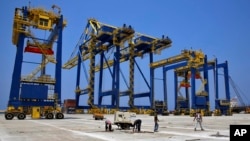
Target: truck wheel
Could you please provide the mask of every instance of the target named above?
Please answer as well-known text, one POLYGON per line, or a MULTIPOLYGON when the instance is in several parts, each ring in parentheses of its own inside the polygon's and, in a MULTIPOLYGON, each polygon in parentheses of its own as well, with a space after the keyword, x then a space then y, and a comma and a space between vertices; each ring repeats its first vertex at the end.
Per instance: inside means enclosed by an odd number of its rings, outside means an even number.
POLYGON ((121 124, 121 129, 124 129, 122 130, 126 129, 126 124, 121 124))
POLYGON ((6 113, 5 115, 5 119, 8 120, 12 120, 14 117, 15 116, 11 113, 6 113))
POLYGON ((17 116, 18 119, 21 120, 25 119, 26 117, 27 116, 23 113, 19 113, 17 116))
POLYGON ((53 113, 49 113, 46 115, 46 119, 53 119, 54 117, 53 113))
POLYGON ((65 116, 61 113, 57 113, 56 115, 56 119, 63 119, 64 117, 65 116))
POLYGON ((130 129, 130 125, 128 124, 122 124, 121 127, 123 130, 129 130, 130 129))

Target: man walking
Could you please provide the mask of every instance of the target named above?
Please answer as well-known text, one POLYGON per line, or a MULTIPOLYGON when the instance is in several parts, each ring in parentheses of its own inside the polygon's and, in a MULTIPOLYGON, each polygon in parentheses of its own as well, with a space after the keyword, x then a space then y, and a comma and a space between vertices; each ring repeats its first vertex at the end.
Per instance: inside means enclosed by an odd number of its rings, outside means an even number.
POLYGON ((197 120, 196 121, 194 130, 195 132, 198 124, 199 124, 202 131, 204 130, 202 126, 202 116, 200 112, 201 111, 197 111, 194 117, 193 121, 197 120))
POLYGON ((157 113, 155 113, 154 120, 155 124, 154 128, 154 132, 158 132, 158 128, 159 126, 158 122, 159 122, 158 118, 157 113))

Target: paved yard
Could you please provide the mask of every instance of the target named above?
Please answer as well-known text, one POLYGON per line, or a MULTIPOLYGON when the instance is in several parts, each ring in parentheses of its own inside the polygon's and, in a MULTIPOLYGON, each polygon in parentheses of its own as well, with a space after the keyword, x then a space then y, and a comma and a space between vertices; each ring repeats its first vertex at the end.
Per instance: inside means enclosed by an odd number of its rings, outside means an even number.
MULTIPOLYGON (((31 119, 28 115, 25 120, 17 120, 16 118, 12 120, 5 120, 4 114, 0 114, 0 141, 43 141, 47 140, 60 141, 64 140, 71 141, 81 140, 96 141, 129 141, 133 140, 138 141, 166 141, 193 141, 197 140, 202 141, 206 141, 229 140, 229 130, 230 124, 245 124, 250 125, 250 114, 235 114, 232 116, 218 116, 204 117, 204 121, 203 124, 205 131, 201 131, 198 127, 198 131, 194 131, 194 125, 193 118, 188 116, 158 116, 159 120, 159 132, 153 132, 154 124, 154 117, 146 115, 137 115, 136 118, 142 120, 142 129, 141 133, 133 133, 132 130, 121 130, 115 125, 113 125, 114 132, 105 132, 104 126, 104 120, 94 120, 92 115, 84 114, 65 114, 65 119, 60 120, 52 119, 54 120, 40 119, 35 120, 31 119)), ((115 116, 111 115, 105 115, 105 118, 109 119, 113 122, 115 116)))

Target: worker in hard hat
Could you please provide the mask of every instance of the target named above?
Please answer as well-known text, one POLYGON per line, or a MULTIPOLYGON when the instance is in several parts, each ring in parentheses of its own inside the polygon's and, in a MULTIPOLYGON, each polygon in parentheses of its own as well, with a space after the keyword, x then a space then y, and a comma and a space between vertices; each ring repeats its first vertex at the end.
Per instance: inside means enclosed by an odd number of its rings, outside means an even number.
POLYGON ((112 131, 112 124, 110 120, 108 118, 105 122, 105 130, 107 131, 109 131, 107 130, 112 131))
POLYGON ((194 121, 196 121, 194 130, 195 132, 198 124, 199 124, 202 131, 204 130, 202 126, 202 116, 200 112, 201 111, 197 111, 195 115, 194 116, 193 122, 194 121))
POLYGON ((134 133, 137 129, 138 132, 140 132, 141 128, 141 123, 142 123, 141 119, 138 119, 134 121, 133 130, 134 133))

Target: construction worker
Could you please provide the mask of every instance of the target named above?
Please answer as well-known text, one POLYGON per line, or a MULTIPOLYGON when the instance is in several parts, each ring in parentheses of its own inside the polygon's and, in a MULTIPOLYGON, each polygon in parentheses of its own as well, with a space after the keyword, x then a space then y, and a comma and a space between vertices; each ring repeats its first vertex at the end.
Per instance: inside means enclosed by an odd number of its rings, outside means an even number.
POLYGON ((141 127, 141 123, 142 123, 141 119, 138 119, 134 121, 133 130, 134 133, 135 129, 139 132, 140 132, 141 127))
POLYGON ((107 132, 109 128, 109 131, 112 131, 112 124, 110 120, 108 118, 105 122, 105 129, 107 132))
POLYGON ((155 113, 154 120, 155 124, 154 128, 154 132, 158 132, 158 128, 159 126, 158 122, 159 122, 158 118, 157 113, 155 113))
POLYGON ((201 111, 197 111, 194 117, 193 121, 197 120, 196 121, 194 130, 195 132, 198 124, 199 124, 202 131, 204 130, 202 126, 202 116, 200 112, 201 111))

